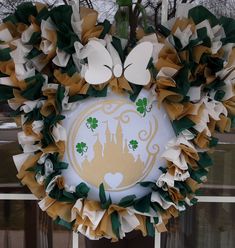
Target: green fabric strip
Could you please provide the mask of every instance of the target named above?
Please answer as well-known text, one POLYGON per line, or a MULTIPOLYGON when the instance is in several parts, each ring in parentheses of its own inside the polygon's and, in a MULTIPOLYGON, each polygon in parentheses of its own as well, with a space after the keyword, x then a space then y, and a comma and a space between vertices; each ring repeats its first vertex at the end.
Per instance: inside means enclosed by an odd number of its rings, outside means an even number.
POLYGON ((197 6, 189 10, 188 16, 190 19, 190 16, 193 20, 195 24, 198 24, 207 19, 208 19, 212 27, 220 23, 219 22, 217 19, 209 10, 202 6, 197 6))
POLYGON ((188 79, 189 75, 189 67, 186 63, 182 69, 180 69, 180 70, 177 74, 174 79, 176 83, 178 91, 181 95, 186 96, 190 88, 190 84, 188 79))
POLYGON ((45 118, 44 116, 44 128, 41 132, 43 135, 43 137, 41 141, 43 149, 49 145, 54 143, 54 139, 51 133, 52 127, 65 118, 63 115, 55 115, 55 113, 45 118))
POLYGON ((4 85, 0 85, 0 102, 2 102, 12 98, 14 98, 13 89, 11 86, 4 85))
POLYGON ((136 195, 129 195, 124 197, 120 200, 120 201, 118 205, 122 207, 126 207, 125 208, 133 205, 134 201, 136 197, 136 195))
POLYGON ((152 194, 149 194, 147 195, 136 200, 135 199, 134 205, 133 205, 136 210, 143 213, 148 213, 150 211, 151 195, 152 194))
POLYGON ((53 222, 56 224, 63 226, 69 230, 73 230, 72 229, 74 222, 72 222, 70 223, 64 220, 59 217, 57 217, 57 219, 53 222))
POLYGON ((120 39, 116 37, 112 37, 112 41, 111 43, 114 47, 118 53, 122 62, 124 62, 124 53, 122 48, 121 41, 120 39))
POLYGON ((193 179, 200 184, 200 183, 204 183, 203 182, 202 178, 206 177, 208 173, 208 171, 202 168, 201 168, 197 170, 193 170, 189 168, 190 175, 192 179, 193 179))
POLYGON ((70 103, 80 101, 85 99, 89 97, 89 95, 85 95, 79 94, 77 95, 71 96, 69 97, 69 101, 68 102, 70 103))
POLYGON ((36 74, 35 76, 25 79, 25 81, 27 84, 27 89, 22 91, 21 94, 23 97, 29 100, 35 100, 41 97, 42 94, 41 89, 45 80, 43 76, 40 74, 36 74))
POLYGON ((42 120, 42 116, 40 112, 40 109, 38 108, 34 108, 33 110, 25 114, 24 116, 27 120, 25 121, 28 122, 39 120, 42 120))
POLYGON ((5 49, 0 49, 0 61, 7 61, 11 59, 11 54, 10 56, 11 49, 9 48, 3 48, 5 49))
POLYGON ((108 20, 104 20, 104 21, 105 22, 101 23, 98 24, 103 26, 103 30, 99 37, 99 39, 104 39, 106 34, 108 34, 109 33, 112 26, 110 22, 108 20))
POLYGON ((96 88, 91 87, 93 86, 91 84, 87 92, 87 96, 88 95, 91 97, 106 97, 107 95, 107 88, 109 87, 105 86, 104 89, 100 90, 101 91, 94 89, 96 88))
POLYGON ((223 27, 226 34, 226 36, 223 40, 223 43, 224 45, 228 43, 235 43, 235 20, 231 18, 223 17, 221 17, 219 21, 220 21, 220 23, 223 27))
POLYGON ((50 15, 50 14, 49 10, 45 7, 42 9, 41 10, 36 17, 36 19, 40 24, 42 20, 46 20, 50 15))
POLYGON ((104 185, 102 184, 104 183, 100 184, 99 189, 99 195, 101 206, 101 208, 105 209, 109 209, 108 208, 111 204, 112 203, 111 200, 110 195, 108 199, 107 198, 105 192, 104 185))
POLYGON ((65 88, 60 84, 59 83, 55 98, 56 107, 59 113, 62 111, 62 102, 64 98, 65 88))
POLYGON ((18 20, 14 14, 10 15, 3 19, 4 24, 5 23, 10 22, 14 24, 18 23, 18 20))
POLYGON ((72 28, 71 23, 72 7, 69 5, 60 5, 60 6, 53 8, 50 12, 50 16, 57 28, 57 44, 58 48, 64 51, 69 54, 71 54, 75 53, 74 43, 79 40, 78 36, 75 34, 72 28))
POLYGON ((215 95, 214 98, 216 101, 222 101, 222 99, 223 99, 225 95, 225 91, 223 90, 218 90, 215 95))
POLYGON ((131 6, 132 4, 132 0, 116 0, 117 4, 120 6, 131 6))
POLYGON ((77 198, 87 198, 90 188, 83 182, 81 183, 80 184, 76 186, 75 195, 76 193, 77 198))
POLYGON ((211 137, 209 142, 209 146, 210 148, 218 146, 217 145, 219 140, 217 139, 219 138, 211 137))
POLYGON ((154 237, 155 235, 155 230, 153 225, 150 220, 150 217, 147 217, 146 220, 146 226, 147 232, 149 236, 154 237))
POLYGON ((115 211, 111 214, 110 218, 111 216, 111 219, 112 229, 114 233, 117 237, 118 238, 120 238, 119 230, 121 226, 120 219, 119 221, 119 216, 117 211, 115 211))
POLYGON ((192 127, 196 124, 195 123, 186 117, 184 117, 179 120, 174 120, 172 123, 173 128, 176 134, 177 135, 178 135, 183 131, 192 127))
POLYGON ((30 38, 30 39, 27 44, 31 45, 35 45, 41 42, 41 32, 34 32, 30 38))
POLYGON ((35 57, 40 56, 38 55, 42 54, 42 51, 38 50, 37 48, 33 48, 27 55, 26 58, 30 60, 34 58, 35 57))
POLYGON ((18 6, 17 7, 16 12, 15 10, 15 15, 19 23, 20 22, 25 23, 25 24, 30 25, 29 17, 32 15, 32 16, 36 16, 37 15, 37 11, 36 6, 34 6, 32 2, 25 2, 27 3, 23 3, 18 6))
POLYGON ((197 162, 199 166, 203 167, 204 168, 208 167, 213 165, 213 162, 211 158, 208 154, 207 152, 200 152, 198 153, 199 157, 199 161, 197 162))

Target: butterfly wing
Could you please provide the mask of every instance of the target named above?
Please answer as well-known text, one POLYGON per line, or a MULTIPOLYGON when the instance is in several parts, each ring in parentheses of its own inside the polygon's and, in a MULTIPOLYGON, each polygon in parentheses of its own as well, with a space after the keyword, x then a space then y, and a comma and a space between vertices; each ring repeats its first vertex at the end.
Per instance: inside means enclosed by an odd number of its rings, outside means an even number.
POLYGON ((112 64, 112 59, 109 53, 102 43, 96 40, 90 40, 85 48, 85 49, 82 54, 82 58, 87 58, 88 62, 87 71, 86 69, 85 76, 85 80, 90 84, 95 85, 104 83, 109 80, 112 76, 112 72, 111 70, 113 63, 112 64))
POLYGON ((139 44, 133 49, 131 51, 127 57, 124 64, 124 75, 127 80, 132 83, 138 85, 146 85, 150 82, 151 76, 150 72, 147 68, 149 62, 151 58, 153 50, 153 46, 152 43, 148 42, 143 42, 139 44))

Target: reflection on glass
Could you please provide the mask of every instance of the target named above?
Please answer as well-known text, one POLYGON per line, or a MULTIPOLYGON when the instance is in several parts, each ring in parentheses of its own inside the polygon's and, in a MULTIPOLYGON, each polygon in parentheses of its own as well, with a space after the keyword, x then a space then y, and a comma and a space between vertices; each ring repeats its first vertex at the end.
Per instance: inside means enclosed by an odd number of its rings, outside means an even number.
MULTIPOLYGON (((16 168, 13 162, 12 156, 19 153, 22 153, 22 151, 21 151, 18 143, 17 142, 9 141, 0 141, 0 155, 1 161, 0 180, 0 186, 1 188, 1 184, 5 184, 5 186, 7 186, 6 184, 19 183, 19 181, 16 176, 17 172, 16 168)), ((1 135, 0 137, 1 140, 1 135)), ((1 130, 0 133, 1 134, 1 130)))
MULTIPOLYGON (((37 201, 30 201, 14 200, 10 201, 6 200, 0 200, 0 247, 3 248, 66 248, 72 248, 72 232, 58 225, 54 225, 51 218, 47 216, 47 214, 41 211, 38 206, 37 201)), ((80 241, 81 245, 80 248, 85 248, 82 242, 83 240, 81 236, 80 241)))
POLYGON ((235 240, 235 225, 234 221, 235 204, 223 203, 200 203, 195 206, 189 209, 185 212, 178 218, 173 220, 169 222, 168 228, 169 232, 162 234, 161 248, 205 248, 234 248, 235 240))
POLYGON ((13 162, 12 156, 14 155, 22 152, 19 145, 17 141, 17 134, 20 130, 21 129, 17 128, 15 123, 14 122, 13 118, 10 117, 10 112, 9 108, 7 104, 0 103, 0 156, 1 160, 0 181, 0 187, 11 187, 12 185, 17 183, 19 186, 19 182, 16 176, 17 172, 13 162))
POLYGON ((72 232, 63 227, 59 225, 53 224, 53 248, 72 248, 72 232))
POLYGON ((0 201, 0 247, 15 248, 15 247, 19 248, 23 248, 25 247, 24 236, 24 224, 25 226, 24 219, 25 221, 24 214, 24 202, 22 201, 0 201))
POLYGON ((208 180, 206 184, 202 186, 204 188, 200 191, 200 195, 225 195, 223 196, 235 195, 235 165, 234 167, 235 159, 235 144, 231 144, 227 143, 229 144, 222 144, 218 145, 216 149, 213 153, 212 156, 214 163, 214 164, 210 169, 208 176, 208 180))
MULTIPOLYGON (((53 225, 53 248, 72 248, 72 239, 73 233, 67 229, 60 225, 54 224, 53 225)), ((75 235, 79 235, 79 248, 85 248, 85 236, 84 236, 81 234, 77 234, 75 235)))

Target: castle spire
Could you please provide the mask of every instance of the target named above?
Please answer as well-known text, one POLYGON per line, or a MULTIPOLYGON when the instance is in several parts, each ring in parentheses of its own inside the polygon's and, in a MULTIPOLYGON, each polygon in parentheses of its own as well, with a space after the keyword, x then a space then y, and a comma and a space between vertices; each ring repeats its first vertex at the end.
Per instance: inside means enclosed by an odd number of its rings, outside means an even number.
POLYGON ((123 149, 123 137, 122 128, 119 120, 118 122, 116 132, 116 138, 117 144, 120 144, 120 148, 123 149))
POLYGON ((137 164, 142 162, 140 155, 139 153, 138 156, 138 157, 135 163, 137 164))
POLYGON ((102 155, 103 146, 102 145, 99 139, 99 135, 98 134, 94 135, 97 137, 96 143, 94 145, 94 150, 96 154, 101 154, 102 155))
POLYGON ((108 125, 108 121, 104 122, 107 124, 106 127, 105 133, 106 139, 106 143, 110 142, 111 140, 111 133, 108 125))
POLYGON ((127 143, 127 139, 125 139, 124 150, 123 149, 124 154, 129 153, 129 151, 127 143))

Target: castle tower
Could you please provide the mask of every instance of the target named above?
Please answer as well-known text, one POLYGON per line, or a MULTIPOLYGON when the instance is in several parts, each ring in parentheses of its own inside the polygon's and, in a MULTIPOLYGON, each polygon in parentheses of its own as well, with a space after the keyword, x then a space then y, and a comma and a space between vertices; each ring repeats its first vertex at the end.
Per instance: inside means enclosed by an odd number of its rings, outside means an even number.
POLYGON ((108 124, 108 122, 106 122, 107 126, 106 127, 105 133, 106 139, 106 143, 109 143, 111 140, 111 134, 108 124))
POLYGON ((128 145, 127 144, 127 140, 125 138, 125 141, 123 153, 125 154, 129 153, 128 145))
POLYGON ((103 157, 102 159, 106 158, 111 161, 108 162, 111 164, 112 160, 113 160, 113 156, 110 156, 110 154, 111 152, 116 150, 115 136, 111 132, 108 125, 108 121, 104 122, 106 123, 106 127, 105 132, 106 139, 103 149, 103 157))
POLYGON ((122 151, 123 149, 123 137, 122 128, 119 120, 118 123, 116 131, 116 143, 119 144, 119 145, 122 151))
POLYGON ((83 162, 82 163, 82 167, 78 166, 79 170, 83 170, 83 168, 81 168, 85 165, 88 165, 89 167, 90 164, 86 155, 85 158, 83 162))
POLYGON ((136 164, 142 163, 142 161, 140 157, 140 154, 138 154, 138 157, 135 163, 136 164))
POLYGON ((96 154, 100 154, 102 156, 103 151, 103 147, 99 139, 99 135, 98 134, 94 136, 97 136, 97 139, 95 144, 94 145, 94 151, 96 154))
POLYGON ((111 143, 115 143, 115 134, 112 134, 112 138, 111 143))

